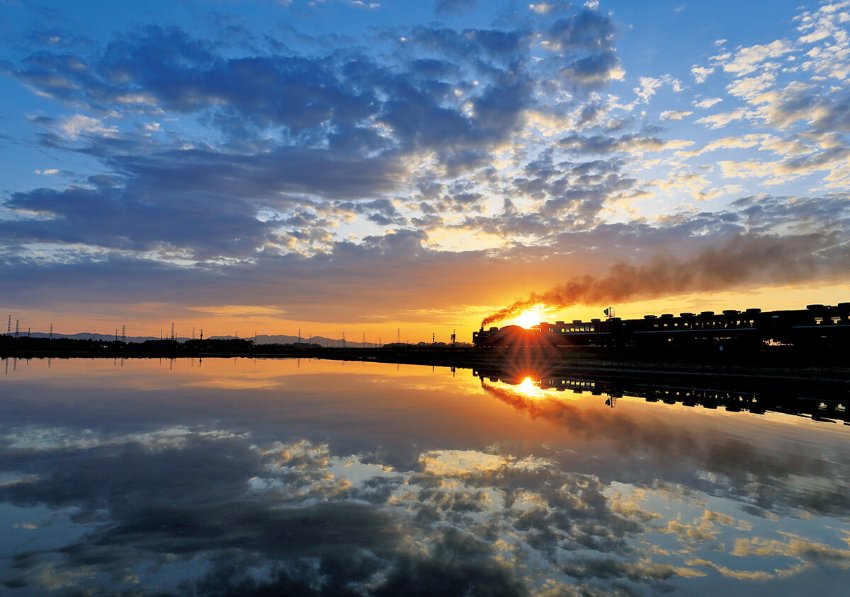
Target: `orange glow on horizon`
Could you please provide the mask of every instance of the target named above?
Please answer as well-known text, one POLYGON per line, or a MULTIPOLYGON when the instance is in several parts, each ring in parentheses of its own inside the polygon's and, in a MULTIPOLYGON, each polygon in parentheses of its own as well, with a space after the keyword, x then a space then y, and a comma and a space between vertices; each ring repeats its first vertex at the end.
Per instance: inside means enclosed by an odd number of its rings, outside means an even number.
MULTIPOLYGON (((190 338, 194 327, 196 338, 203 328, 204 337, 237 335, 250 338, 255 334, 297 336, 300 328, 302 340, 315 335, 339 340, 345 332, 347 345, 361 343, 374 344, 395 342, 397 338, 404 342, 450 342, 451 332, 456 332, 458 342, 471 342, 472 332, 479 329, 481 318, 510 303, 517 290, 513 288, 501 298, 495 291, 493 301, 469 306, 462 301, 467 297, 457 297, 458 306, 436 308, 421 312, 401 312, 391 309, 388 315, 378 317, 366 308, 338 310, 343 316, 338 321, 308 313, 302 320, 279 305, 175 305, 167 303, 142 303, 124 304, 104 303, 68 304, 54 309, 24 304, 0 304, 2 334, 6 331, 7 319, 11 315, 11 332, 19 320, 21 333, 47 333, 52 323, 55 334, 90 332, 110 335, 121 332, 123 325, 129 337, 170 335, 173 320, 177 337, 190 338), (347 319, 354 314, 361 319, 347 319)), ((808 304, 819 303, 831 305, 850 300, 850 287, 845 282, 811 287, 803 285, 772 286, 707 293, 688 293, 616 303, 617 316, 625 319, 641 318, 646 314, 712 311, 757 307, 763 310, 802 309, 808 304)), ((517 318, 492 324, 496 326, 515 324, 528 328, 542 321, 588 320, 605 317, 601 310, 610 305, 604 303, 597 305, 576 304, 565 307, 539 304, 525 311, 517 318)))

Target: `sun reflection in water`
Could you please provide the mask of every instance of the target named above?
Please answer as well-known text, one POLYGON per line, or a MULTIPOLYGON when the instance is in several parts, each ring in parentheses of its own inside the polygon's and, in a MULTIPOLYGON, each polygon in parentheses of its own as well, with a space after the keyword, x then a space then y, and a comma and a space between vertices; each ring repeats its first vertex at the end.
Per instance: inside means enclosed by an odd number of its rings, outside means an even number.
POLYGON ((530 376, 526 376, 520 383, 512 388, 518 393, 525 397, 535 399, 541 399, 547 396, 546 394, 530 376))

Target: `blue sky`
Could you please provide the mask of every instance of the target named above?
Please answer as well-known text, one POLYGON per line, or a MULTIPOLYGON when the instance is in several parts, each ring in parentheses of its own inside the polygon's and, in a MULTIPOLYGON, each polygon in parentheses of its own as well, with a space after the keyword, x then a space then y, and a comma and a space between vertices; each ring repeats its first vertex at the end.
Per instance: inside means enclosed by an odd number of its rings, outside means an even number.
POLYGON ((581 316, 616 301, 622 312, 748 306, 798 307, 800 301, 836 302, 847 298, 850 95, 850 7, 847 2, 636 2, 534 3, 443 0, 435 2, 259 1, 106 3, 98 2, 6 2, 0 4, 0 275, 0 306, 38 327, 57 319, 76 329, 130 322, 139 332, 155 330, 163 320, 226 326, 241 320, 269 332, 291 332, 300 322, 326 334, 344 328, 388 335, 400 325, 425 338, 428 330, 471 327, 495 309, 535 292, 557 297, 581 316), (621 264, 641 274, 613 288, 609 268, 621 264), (579 276, 589 276, 590 291, 577 298, 560 291, 579 276))

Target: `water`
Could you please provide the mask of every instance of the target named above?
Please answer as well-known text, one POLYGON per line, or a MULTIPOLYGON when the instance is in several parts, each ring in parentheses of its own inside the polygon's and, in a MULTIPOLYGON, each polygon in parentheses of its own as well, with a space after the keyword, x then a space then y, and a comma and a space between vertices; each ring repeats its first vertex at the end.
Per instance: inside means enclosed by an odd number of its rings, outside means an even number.
POLYGON ((0 592, 12 595, 73 594, 373 594, 377 595, 506 594, 842 594, 850 578, 850 426, 786 414, 737 412, 541 388, 534 375, 515 384, 443 368, 369 363, 280 360, 57 360, 10 362, 0 386, 0 592))

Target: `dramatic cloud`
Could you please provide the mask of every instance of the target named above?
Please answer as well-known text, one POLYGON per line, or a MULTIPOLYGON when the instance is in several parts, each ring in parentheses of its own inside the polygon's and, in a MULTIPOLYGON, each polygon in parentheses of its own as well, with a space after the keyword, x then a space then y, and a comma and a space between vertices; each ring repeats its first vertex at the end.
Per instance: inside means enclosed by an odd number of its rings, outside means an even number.
MULTIPOLYGON (((747 230, 739 201, 768 191, 768 202, 787 202, 789 208, 768 233, 794 241, 803 203, 836 204, 829 193, 845 191, 850 180, 847 6, 829 3, 787 14, 785 25, 755 40, 743 29, 734 40, 683 40, 688 27, 671 32, 682 52, 668 52, 645 26, 659 15, 644 11, 627 23, 601 3, 478 4, 469 0, 431 3, 400 13, 394 3, 306 2, 228 7, 202 18, 179 9, 156 25, 132 7, 104 13, 87 33, 71 25, 61 5, 42 11, 16 5, 11 18, 24 22, 5 44, 2 72, 13 98, 1 140, 13 175, 0 195, 0 234, 4 280, 0 302, 16 311, 37 304, 50 308, 44 281, 92 276, 62 300, 79 305, 93 300, 89 287, 106 287, 99 304, 124 302, 128 294, 111 280, 136 273, 173 298, 223 295, 217 305, 249 301, 302 319, 337 312, 372 321, 431 311, 460 313, 469 327, 497 302, 553 285, 543 261, 569 278, 621 260, 639 268, 663 251, 686 256, 747 230), (615 228, 629 241, 630 255, 606 241, 615 228), (239 290, 207 286, 215 280, 239 281, 239 290)), ((834 233, 829 217, 805 234, 834 233)), ((773 278, 750 277, 739 288, 773 284, 773 278)), ((797 282, 827 279, 817 269, 797 282)))

